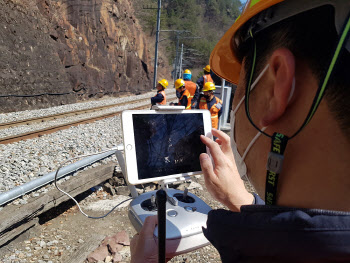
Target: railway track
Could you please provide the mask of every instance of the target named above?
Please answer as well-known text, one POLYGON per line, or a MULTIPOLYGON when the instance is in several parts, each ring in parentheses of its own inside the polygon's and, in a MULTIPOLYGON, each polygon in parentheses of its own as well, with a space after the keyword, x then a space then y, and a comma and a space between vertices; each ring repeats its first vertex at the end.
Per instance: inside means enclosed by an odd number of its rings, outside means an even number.
MULTIPOLYGON (((36 123, 46 122, 54 120, 61 119, 73 116, 77 116, 85 114, 93 113, 104 110, 122 106, 129 104, 136 104, 143 103, 143 105, 135 107, 131 107, 130 109, 146 109, 150 107, 149 98, 146 99, 136 100, 115 104, 108 105, 81 110, 76 111, 72 111, 50 115, 22 120, 11 122, 4 123, 0 123, 0 130, 12 128, 17 126, 26 125, 30 125, 36 123)), ((57 125, 54 125, 49 127, 20 134, 0 138, 0 144, 7 144, 17 142, 23 140, 30 139, 38 137, 65 129, 82 124, 90 123, 95 121, 111 117, 121 114, 125 109, 123 109, 92 117, 89 117, 57 125)))

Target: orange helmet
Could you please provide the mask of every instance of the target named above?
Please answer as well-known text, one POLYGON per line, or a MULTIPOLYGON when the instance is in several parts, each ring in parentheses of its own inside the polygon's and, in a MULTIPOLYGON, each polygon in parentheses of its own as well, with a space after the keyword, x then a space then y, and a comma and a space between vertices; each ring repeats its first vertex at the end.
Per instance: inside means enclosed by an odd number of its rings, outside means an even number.
POLYGON ((187 68, 184 72, 184 74, 191 74, 191 71, 188 69, 187 68))
POLYGON ((175 88, 178 89, 185 85, 185 83, 183 79, 177 79, 175 82, 175 88))
MULTIPOLYGON (((240 33, 248 35, 248 32, 242 32, 236 34, 243 26, 245 23, 253 17, 256 17, 258 27, 255 29, 254 33, 258 32, 278 22, 300 13, 325 5, 333 5, 335 12, 335 25, 339 36, 343 27, 344 21, 346 21, 346 15, 349 11, 350 7, 350 1, 344 0, 316 0, 312 1, 298 0, 248 0, 242 13, 228 31, 224 35, 212 51, 210 58, 210 64, 214 73, 234 84, 238 84, 241 65, 235 53, 235 48, 241 44, 240 33), (275 8, 269 15, 263 16, 263 11, 270 8, 275 8), (261 13, 261 18, 257 15, 261 13)), ((350 41, 348 40, 346 47, 350 53, 350 41)))

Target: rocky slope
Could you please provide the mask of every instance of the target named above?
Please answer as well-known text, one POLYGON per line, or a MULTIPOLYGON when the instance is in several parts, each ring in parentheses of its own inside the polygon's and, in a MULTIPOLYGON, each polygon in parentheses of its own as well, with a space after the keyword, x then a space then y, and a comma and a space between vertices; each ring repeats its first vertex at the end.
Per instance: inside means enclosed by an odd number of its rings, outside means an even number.
POLYGON ((134 15, 134 10, 129 0, 0 0, 0 95, 28 95, 48 93, 64 93, 64 95, 47 95, 32 97, 0 97, 0 111, 4 112, 45 107, 75 102, 96 96, 109 95, 117 96, 127 92, 137 93, 151 90, 153 73, 149 52, 145 38, 140 26, 134 15))

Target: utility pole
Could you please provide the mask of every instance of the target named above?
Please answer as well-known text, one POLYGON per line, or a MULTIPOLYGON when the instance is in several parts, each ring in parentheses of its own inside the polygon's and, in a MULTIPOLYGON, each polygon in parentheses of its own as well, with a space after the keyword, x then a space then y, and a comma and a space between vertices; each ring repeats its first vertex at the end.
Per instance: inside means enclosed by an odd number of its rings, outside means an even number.
POLYGON ((158 4, 157 21, 157 28, 156 35, 155 52, 154 70, 154 77, 153 86, 155 89, 156 85, 157 78, 158 58, 158 46, 159 40, 160 24, 161 6, 161 0, 158 0, 158 4))
POLYGON ((179 74, 179 79, 181 77, 182 79, 182 68, 183 54, 183 43, 181 49, 180 61, 179 74))
POLYGON ((155 89, 156 85, 157 77, 158 59, 158 43, 165 39, 163 39, 159 41, 160 25, 161 6, 161 0, 158 0, 158 8, 156 8, 149 6, 144 6, 143 9, 157 9, 157 22, 156 39, 155 48, 154 67, 154 75, 153 86, 155 89))
POLYGON ((189 33, 192 31, 184 30, 161 30, 161 32, 175 32, 176 34, 176 53, 174 66, 175 66, 174 73, 173 77, 175 81, 178 77, 179 56, 179 44, 180 34, 185 33, 189 33))
MULTIPOLYGON (((179 35, 177 35, 177 39, 176 54, 175 75, 176 73, 177 78, 182 78, 182 69, 183 51, 183 45, 182 43, 181 52, 179 56, 178 51, 179 39, 180 39, 179 35)), ((199 39, 202 37, 181 37, 181 39, 199 39)))
POLYGON ((177 79, 178 79, 178 56, 179 40, 179 32, 176 32, 176 50, 175 65, 175 76, 174 80, 177 79))

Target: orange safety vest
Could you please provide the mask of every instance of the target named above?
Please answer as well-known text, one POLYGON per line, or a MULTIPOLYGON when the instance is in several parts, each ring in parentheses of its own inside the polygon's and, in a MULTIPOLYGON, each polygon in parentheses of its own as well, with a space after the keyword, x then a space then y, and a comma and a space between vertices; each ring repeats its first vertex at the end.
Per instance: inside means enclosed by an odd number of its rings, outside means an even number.
POLYGON ((185 109, 187 110, 191 110, 191 99, 190 95, 191 96, 189 91, 186 89, 183 93, 181 97, 180 96, 178 105, 181 105, 181 101, 183 97, 183 96, 187 96, 188 101, 187 104, 188 105, 182 105, 186 107, 185 109))
POLYGON ((203 83, 203 88, 206 82, 210 82, 214 83, 214 82, 210 74, 205 74, 207 75, 203 75, 203 80, 204 78, 203 83))
MULTIPOLYGON (((158 92, 162 94, 164 98, 162 102, 156 104, 159 105, 166 105, 166 97, 165 92, 163 89, 162 91, 158 92)), ((157 95, 155 97, 159 94, 157 92, 157 95)))
MULTIPOLYGON (((219 119, 218 114, 220 110, 215 106, 219 103, 222 105, 222 101, 218 98, 215 95, 214 99, 216 99, 216 103, 214 104, 213 105, 209 110, 211 114, 212 128, 218 128, 218 121, 219 119)), ((199 109, 206 109, 208 110, 207 102, 205 98, 203 97, 202 96, 199 105, 199 109)))
POLYGON ((185 81, 185 86, 187 91, 188 90, 190 94, 191 98, 191 100, 192 100, 195 94, 197 87, 197 86, 194 82, 190 81, 185 81))

